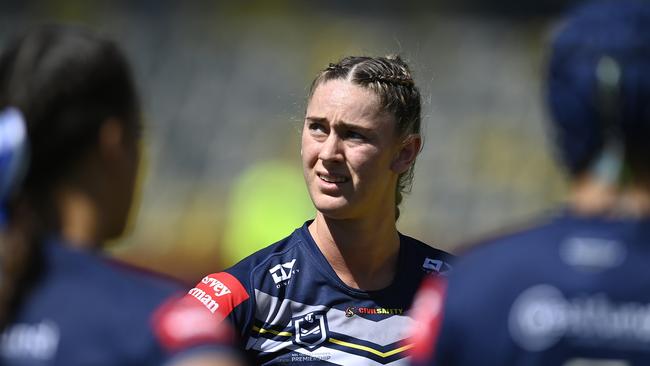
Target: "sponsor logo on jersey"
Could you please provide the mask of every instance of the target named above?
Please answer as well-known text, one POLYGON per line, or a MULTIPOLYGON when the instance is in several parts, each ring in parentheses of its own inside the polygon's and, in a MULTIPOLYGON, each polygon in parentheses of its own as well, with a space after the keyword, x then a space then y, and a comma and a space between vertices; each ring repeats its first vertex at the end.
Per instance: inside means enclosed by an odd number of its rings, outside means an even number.
POLYGON ((287 285, 290 279, 291 279, 292 275, 299 272, 299 270, 294 268, 295 262, 296 264, 296 259, 293 259, 289 262, 276 265, 269 270, 274 282, 278 288, 282 285, 287 285))
POLYGON ((512 305, 508 321, 509 329, 512 339, 525 350, 534 352, 546 350, 554 345, 564 337, 583 342, 616 344, 622 347, 646 349, 650 346, 650 304, 634 302, 613 302, 603 293, 579 296, 572 298, 564 296, 560 290, 550 285, 543 284, 531 287, 520 294, 512 305))
POLYGON ((328 328, 326 316, 324 312, 312 312, 303 316, 294 318, 292 320, 294 327, 295 333, 293 340, 295 344, 302 346, 312 351, 319 347, 328 338, 328 328))
POLYGON ((196 298, 207 307, 209 311, 214 314, 217 309, 219 308, 219 304, 213 299, 211 295, 208 294, 204 291, 198 288, 193 288, 187 293, 196 298))
POLYGON ((559 251, 560 257, 565 263, 583 270, 590 271, 600 271, 613 268, 621 265, 624 261, 627 255, 627 249, 623 244, 617 241, 598 238, 594 238, 572 237, 563 242, 560 246, 559 251))
POLYGON ((452 268, 450 264, 444 261, 427 257, 424 261, 422 268, 425 272, 429 274, 434 273, 441 275, 446 275, 452 268))
MULTIPOLYGON (((3 332, 0 345, 0 352, 4 358, 15 359, 35 360, 42 361, 48 361, 55 357, 60 338, 60 332, 58 327, 55 323, 46 320, 39 323, 33 324, 19 323, 11 326, 3 332)), ((32 364, 33 361, 27 363, 32 364)))
POLYGON ((241 303, 249 298, 248 292, 241 282, 234 276, 226 272, 220 272, 205 277, 193 288, 188 293, 187 297, 196 299, 200 302, 213 314, 218 313, 224 318, 229 314, 241 303))
POLYGON ((210 287, 214 289, 215 296, 220 297, 231 293, 230 289, 220 281, 218 279, 210 277, 211 276, 207 276, 203 278, 201 282, 208 285, 210 287))
POLYGON ((400 315, 404 313, 404 310, 400 308, 392 308, 370 307, 348 307, 345 312, 346 317, 351 317, 355 315, 355 314, 364 315, 400 315))

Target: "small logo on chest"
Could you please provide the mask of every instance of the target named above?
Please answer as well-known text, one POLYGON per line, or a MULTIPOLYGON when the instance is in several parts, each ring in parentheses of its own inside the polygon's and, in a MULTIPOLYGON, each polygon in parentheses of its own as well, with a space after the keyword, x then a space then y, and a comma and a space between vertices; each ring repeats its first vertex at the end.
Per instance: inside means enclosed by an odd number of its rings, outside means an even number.
POLYGON ((348 307, 345 311, 345 316, 349 318, 355 315, 382 315, 387 316, 398 315, 402 315, 405 311, 401 308, 393 308, 371 307, 348 307))
POLYGON ((273 266, 269 271, 275 284, 277 288, 288 284, 293 274, 298 273, 300 269, 293 269, 297 259, 292 259, 291 261, 273 266))

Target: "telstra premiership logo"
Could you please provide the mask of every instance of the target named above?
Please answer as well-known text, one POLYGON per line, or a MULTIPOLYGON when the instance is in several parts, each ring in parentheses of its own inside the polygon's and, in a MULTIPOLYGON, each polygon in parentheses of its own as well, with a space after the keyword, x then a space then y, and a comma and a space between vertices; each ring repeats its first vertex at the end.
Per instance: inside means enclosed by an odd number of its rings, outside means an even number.
POLYGON ((271 268, 269 271, 276 285, 282 282, 290 279, 292 274, 295 272, 293 269, 296 259, 294 259, 289 262, 281 264, 278 264, 271 268))

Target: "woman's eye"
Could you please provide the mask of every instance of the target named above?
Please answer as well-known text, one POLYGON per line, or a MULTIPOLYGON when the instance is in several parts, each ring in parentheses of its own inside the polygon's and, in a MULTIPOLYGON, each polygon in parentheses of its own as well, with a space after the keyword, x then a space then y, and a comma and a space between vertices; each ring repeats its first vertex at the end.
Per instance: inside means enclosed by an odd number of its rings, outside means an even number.
POLYGON ((316 133, 326 133, 326 130, 324 126, 318 123, 310 123, 308 126, 309 130, 316 133))
POLYGON ((353 131, 348 131, 347 134, 346 133, 348 139, 350 139, 364 141, 366 140, 366 137, 360 133, 353 131))

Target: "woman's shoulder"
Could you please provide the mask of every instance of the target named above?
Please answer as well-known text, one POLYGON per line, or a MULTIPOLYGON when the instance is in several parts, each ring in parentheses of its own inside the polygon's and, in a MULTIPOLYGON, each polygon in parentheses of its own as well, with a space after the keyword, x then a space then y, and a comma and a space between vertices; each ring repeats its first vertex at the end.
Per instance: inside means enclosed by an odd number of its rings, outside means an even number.
POLYGON ((48 250, 48 268, 43 279, 43 291, 54 297, 62 296, 70 300, 76 299, 81 303, 90 305, 97 310, 101 308, 110 313, 121 307, 128 307, 131 312, 149 312, 170 296, 182 290, 185 286, 178 281, 161 274, 116 260, 102 254, 76 250, 59 245, 49 245, 48 250))
POLYGON ((110 257, 101 258, 106 268, 106 272, 114 277, 117 286, 119 281, 122 282, 119 286, 123 286, 124 291, 136 291, 141 294, 144 293, 149 296, 165 299, 172 295, 177 293, 188 287, 188 284, 178 279, 164 273, 135 265, 116 259, 110 257))
POLYGON ((434 256, 451 260, 456 256, 442 249, 435 246, 435 245, 426 243, 420 240, 404 234, 400 233, 400 239, 402 244, 411 252, 424 255, 430 256, 434 256))
POLYGON ((304 243, 303 232, 304 226, 295 230, 289 235, 284 238, 269 245, 249 255, 224 271, 227 272, 240 279, 246 277, 265 264, 280 257, 289 256, 296 251, 300 251, 299 247, 304 243))
MULTIPOLYGON (((125 360, 140 360, 144 357, 162 357, 157 348, 151 321, 157 310, 182 288, 179 284, 155 274, 109 260, 98 254, 58 247, 51 248, 45 263, 46 269, 41 278, 25 298, 14 324, 8 330, 8 337, 20 335, 20 329, 46 330, 45 336, 50 337, 52 347, 50 354, 62 359, 71 361, 64 364, 77 364, 71 360, 80 357, 79 348, 88 354, 94 354, 103 362, 122 365, 125 360), (105 352, 106 346, 113 350, 110 355, 105 352)), ((14 352, 26 352, 30 349, 18 349, 14 352)), ((26 353, 23 358, 29 358, 26 353)))
POLYGON ((423 272, 428 273, 437 272, 435 273, 443 274, 450 270, 455 259, 455 256, 444 250, 438 248, 414 238, 400 233, 400 236, 402 248, 402 254, 406 262, 413 266, 417 266, 422 269, 423 272))

